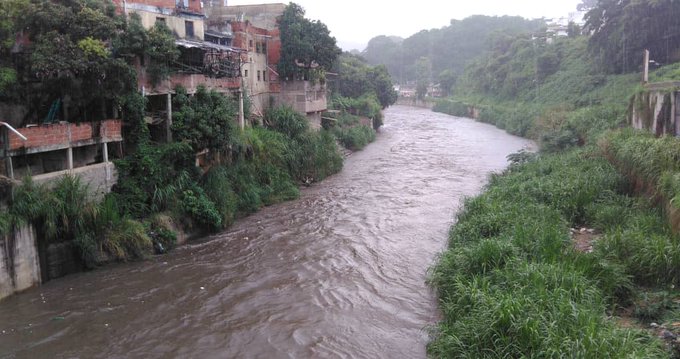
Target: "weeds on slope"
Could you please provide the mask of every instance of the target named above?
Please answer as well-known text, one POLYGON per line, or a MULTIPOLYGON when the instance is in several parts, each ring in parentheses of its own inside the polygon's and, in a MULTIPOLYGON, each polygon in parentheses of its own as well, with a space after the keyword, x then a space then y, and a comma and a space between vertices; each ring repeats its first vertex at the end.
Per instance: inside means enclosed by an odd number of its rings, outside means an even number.
MULTIPOLYGON (((485 193, 467 201, 450 233, 449 250, 445 252, 431 272, 430 281, 438 291, 444 319, 433 331, 433 340, 427 348, 432 357, 488 358, 511 357, 550 357, 605 358, 631 357, 642 358, 669 357, 660 341, 646 331, 620 328, 606 317, 616 308, 635 302, 638 286, 647 285, 654 272, 666 271, 670 268, 652 260, 654 251, 644 254, 626 251, 628 245, 640 244, 631 238, 659 225, 659 214, 653 210, 633 211, 636 202, 620 194, 627 186, 627 182, 593 147, 558 155, 547 155, 523 165, 512 166, 506 174, 493 177, 485 193), (597 223, 605 233, 592 254, 576 252, 570 244, 569 226, 597 223), (640 272, 641 262, 656 268, 640 272)), ((672 237, 662 231, 649 242, 668 250, 662 243, 672 237)), ((651 283, 656 285, 672 283, 675 276, 667 275, 651 283)))

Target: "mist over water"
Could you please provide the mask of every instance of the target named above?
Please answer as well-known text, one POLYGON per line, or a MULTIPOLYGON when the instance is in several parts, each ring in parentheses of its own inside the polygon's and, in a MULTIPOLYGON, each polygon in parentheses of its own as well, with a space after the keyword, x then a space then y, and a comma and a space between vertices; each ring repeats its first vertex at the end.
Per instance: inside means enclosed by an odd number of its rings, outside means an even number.
POLYGON ((155 357, 212 358, 297 358, 320 357, 361 358, 424 358, 428 327, 438 320, 436 296, 425 282, 428 269, 446 245, 448 229, 463 199, 479 192, 490 172, 505 169, 507 155, 532 144, 527 140, 511 136, 491 126, 422 109, 395 107, 387 109, 385 123, 375 143, 349 157, 342 172, 301 192, 301 199, 269 207, 237 222, 229 230, 143 262, 123 264, 56 280, 0 303, 0 357, 35 358, 151 358, 155 357))

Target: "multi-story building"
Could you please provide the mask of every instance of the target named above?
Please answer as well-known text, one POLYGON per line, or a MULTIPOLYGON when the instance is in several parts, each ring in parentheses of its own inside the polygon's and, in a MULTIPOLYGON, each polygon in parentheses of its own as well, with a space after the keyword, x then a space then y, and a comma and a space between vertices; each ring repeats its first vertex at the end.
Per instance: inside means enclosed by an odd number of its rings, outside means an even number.
POLYGON ((205 39, 228 41, 235 47, 247 50, 246 60, 241 68, 244 89, 252 104, 252 112, 257 115, 263 114, 266 109, 272 106, 287 105, 306 115, 315 128, 321 127, 321 113, 327 109, 326 84, 290 79, 280 79, 276 69, 281 56, 281 40, 278 20, 285 10, 286 5, 281 3, 271 4, 228 6, 222 0, 213 0, 206 3, 205 12, 207 17, 206 34, 211 34, 205 39))

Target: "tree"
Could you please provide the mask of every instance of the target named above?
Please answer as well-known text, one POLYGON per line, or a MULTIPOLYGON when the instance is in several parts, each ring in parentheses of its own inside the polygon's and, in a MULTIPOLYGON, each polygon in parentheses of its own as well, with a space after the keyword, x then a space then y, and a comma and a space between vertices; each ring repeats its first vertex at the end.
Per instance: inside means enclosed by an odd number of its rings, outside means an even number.
POLYGON ((383 64, 369 69, 368 74, 368 80, 383 109, 395 103, 398 98, 398 94, 395 89, 391 78, 385 66, 383 64))
POLYGON ((233 120, 237 114, 237 106, 235 102, 213 90, 209 90, 200 84, 193 96, 188 96, 186 89, 178 86, 175 90, 177 94, 173 100, 173 120, 172 129, 177 141, 181 141, 190 144, 195 152, 205 149, 220 150, 227 148, 231 140, 233 131, 233 120))
POLYGON ((649 49, 655 59, 660 62, 668 64, 675 60, 671 51, 680 47, 680 23, 676 20, 680 12, 680 2, 672 0, 599 0, 596 5, 586 15, 586 30, 592 34, 588 45, 592 54, 599 59, 601 65, 606 72, 620 73, 638 70, 641 66, 641 54, 644 49, 649 49))
POLYGON ((331 37, 328 28, 322 22, 309 20, 304 17, 305 12, 303 8, 294 3, 289 3, 280 19, 279 24, 281 35, 281 57, 277 66, 280 77, 293 79, 302 78, 308 79, 312 70, 323 72, 331 68, 341 51, 336 44, 335 38, 331 37))
POLYGON ((402 70, 404 66, 402 52, 402 44, 404 39, 397 37, 390 37, 382 35, 374 38, 370 40, 366 48, 362 53, 362 57, 366 59, 369 64, 376 65, 384 65, 392 76, 401 80, 399 77, 402 75, 402 70))
POLYGON ((6 0, 0 2, 0 95, 3 95, 8 88, 16 82, 17 78, 17 74, 14 68, 12 67, 10 51, 14 45, 16 36, 16 20, 25 10, 28 5, 28 0, 6 0))
POLYGON ((401 83, 417 81, 416 64, 420 57, 429 57, 432 62, 432 74, 439 74, 446 70, 451 70, 454 74, 461 75, 465 70, 466 66, 488 51, 488 41, 492 34, 500 32, 511 36, 523 33, 537 31, 546 24, 540 20, 529 20, 519 17, 504 16, 500 17, 483 16, 479 15, 466 18, 462 20, 452 20, 448 26, 439 29, 423 30, 405 39, 395 37, 379 36, 370 40, 367 47, 362 54, 371 65, 384 64, 391 75, 401 83))
POLYGON ((598 5, 598 0, 582 0, 582 2, 581 3, 577 5, 577 10, 580 11, 589 11, 598 5))
POLYGON ((427 93, 428 88, 431 83, 432 63, 428 57, 420 57, 416 64, 417 83, 416 94, 419 99, 424 99, 427 93))
POLYGON ((452 70, 448 69, 441 72, 438 76, 438 81, 442 90, 444 91, 444 95, 448 96, 452 91, 452 89, 456 82, 458 77, 452 70))
POLYGON ((333 70, 338 73, 338 80, 333 82, 332 90, 344 97, 358 98, 368 94, 373 94, 378 100, 382 108, 386 108, 396 102, 398 95, 395 90, 390 76, 385 66, 370 66, 362 57, 348 53, 343 53, 339 58, 333 70))

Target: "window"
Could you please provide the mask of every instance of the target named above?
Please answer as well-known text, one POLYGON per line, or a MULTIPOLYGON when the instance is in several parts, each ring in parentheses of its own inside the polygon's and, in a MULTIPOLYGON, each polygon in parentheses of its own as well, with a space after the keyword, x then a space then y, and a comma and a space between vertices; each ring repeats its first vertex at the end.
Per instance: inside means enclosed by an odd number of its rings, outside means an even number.
POLYGON ((256 51, 257 53, 261 53, 261 44, 262 43, 258 42, 256 44, 256 51))
POLYGON ((260 81, 261 77, 261 73, 258 69, 257 74, 257 81, 260 81))
POLYGON ((266 78, 266 72, 267 74, 266 70, 263 70, 262 73, 263 81, 267 81, 266 78))
POLYGON ((248 75, 248 70, 246 69, 244 73, 244 77, 246 77, 247 79, 248 75))
POLYGON ((249 40, 249 48, 252 49, 253 47, 253 41, 251 40, 249 40))
POLYGON ((186 37, 191 38, 195 37, 194 32, 194 26, 193 21, 185 21, 185 31, 186 37))
POLYGON ((159 23, 166 24, 166 18, 162 17, 156 17, 156 23, 159 23))

